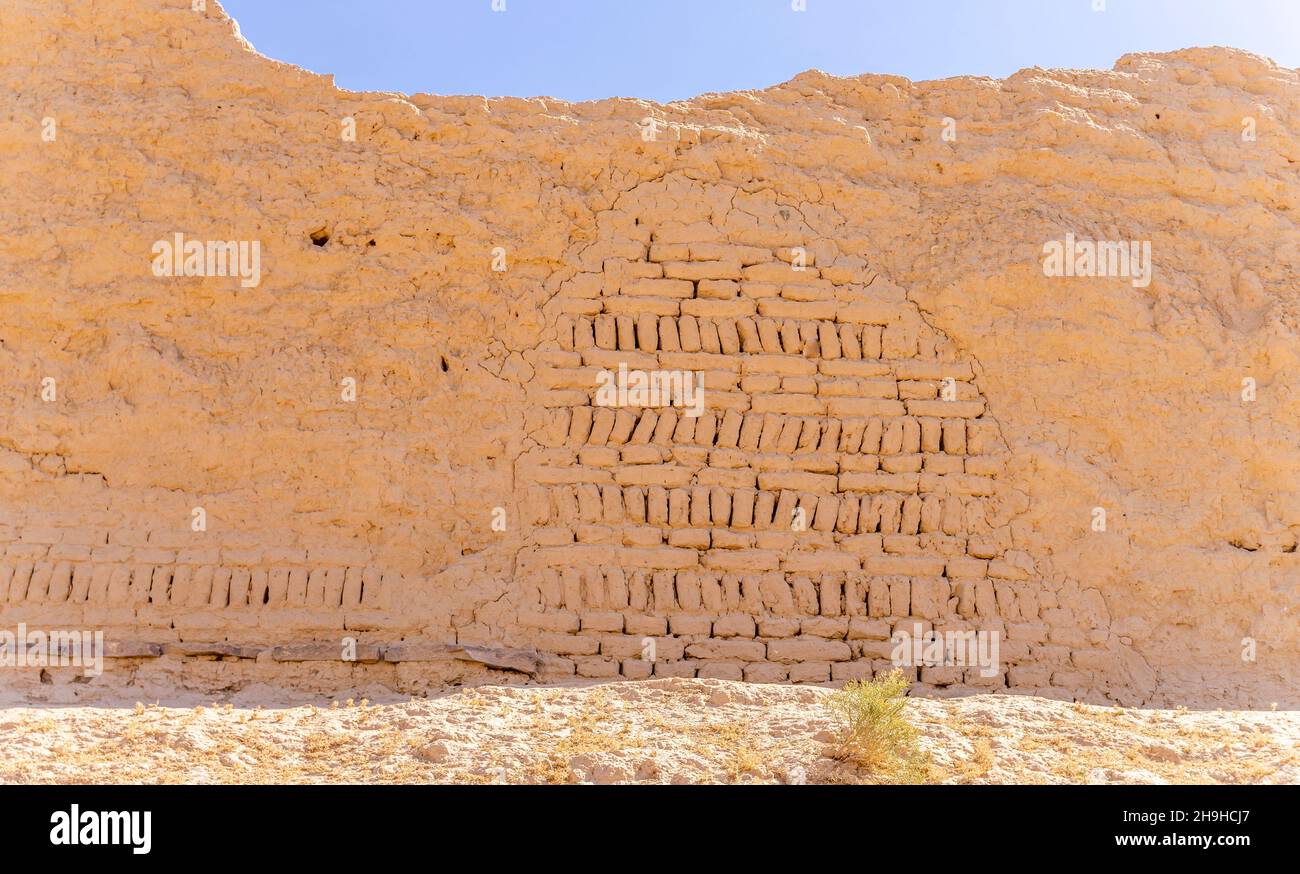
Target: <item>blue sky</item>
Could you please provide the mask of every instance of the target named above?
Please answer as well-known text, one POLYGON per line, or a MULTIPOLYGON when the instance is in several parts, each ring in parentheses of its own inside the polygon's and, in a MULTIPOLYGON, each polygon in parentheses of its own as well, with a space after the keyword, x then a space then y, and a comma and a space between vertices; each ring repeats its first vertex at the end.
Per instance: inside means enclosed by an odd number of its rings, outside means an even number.
POLYGON ((807 11, 792 11, 792 0, 504 0, 505 12, 494 12, 488 0, 222 0, 247 37, 262 54, 334 76, 341 87, 357 90, 558 97, 576 101, 623 95, 666 101, 708 92, 767 87, 812 67, 838 75, 887 72, 921 80, 968 74, 1002 77, 1026 66, 1110 68, 1120 55, 1134 51, 1163 51, 1198 45, 1229 45, 1265 55, 1288 67, 1300 66, 1300 0, 1104 0, 1105 11, 1093 11, 1094 0, 803 0, 807 11))

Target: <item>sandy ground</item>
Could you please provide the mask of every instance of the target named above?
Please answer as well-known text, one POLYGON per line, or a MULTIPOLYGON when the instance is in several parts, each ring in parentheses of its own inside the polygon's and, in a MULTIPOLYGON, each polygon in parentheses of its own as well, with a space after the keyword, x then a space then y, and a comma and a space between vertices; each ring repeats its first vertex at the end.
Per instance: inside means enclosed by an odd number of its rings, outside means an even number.
MULTIPOLYGON (((557 783, 574 782, 721 783, 878 782, 880 777, 830 759, 831 723, 822 703, 830 689, 747 684, 710 680, 662 680, 556 687, 484 687, 450 690, 436 697, 378 704, 363 699, 276 708, 226 703, 174 708, 143 703, 118 707, 0 708, 0 781, 8 783, 557 783)), ((912 699, 907 708, 930 758, 930 781, 964 783, 1300 783, 1300 712, 1144 710, 1089 706, 1028 697, 990 695, 947 700, 912 699)))

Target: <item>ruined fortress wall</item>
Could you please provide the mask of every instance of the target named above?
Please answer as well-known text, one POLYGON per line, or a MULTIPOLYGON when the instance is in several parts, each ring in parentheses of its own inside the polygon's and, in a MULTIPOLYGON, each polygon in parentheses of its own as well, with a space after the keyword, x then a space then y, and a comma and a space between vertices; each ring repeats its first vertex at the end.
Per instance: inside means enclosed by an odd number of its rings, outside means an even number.
POLYGON ((887 667, 897 628, 997 631, 1002 665, 993 676, 951 665, 917 670, 917 692, 1012 691, 1125 703, 1299 703, 1300 254, 1297 72, 1224 48, 1123 57, 1112 71, 1024 71, 1006 80, 801 76, 782 86, 666 104, 355 93, 254 52, 214 0, 200 14, 185 0, 10 0, 1 11, 3 234, 0 257, 0 627, 104 629, 112 658, 104 676, 74 684, 63 672, 5 672, 0 682, 34 696, 80 698, 102 685, 233 689, 255 681, 322 690, 372 682, 398 688, 491 677, 541 679, 691 676, 808 683, 866 677, 887 667), (1153 279, 1044 275, 1043 245, 1066 237, 1151 242, 1153 279), (154 243, 185 238, 259 243, 258 283, 231 276, 155 276, 154 243), (703 374, 702 412, 598 403, 602 370, 703 374), (344 638, 356 641, 355 662, 339 659, 344 638))

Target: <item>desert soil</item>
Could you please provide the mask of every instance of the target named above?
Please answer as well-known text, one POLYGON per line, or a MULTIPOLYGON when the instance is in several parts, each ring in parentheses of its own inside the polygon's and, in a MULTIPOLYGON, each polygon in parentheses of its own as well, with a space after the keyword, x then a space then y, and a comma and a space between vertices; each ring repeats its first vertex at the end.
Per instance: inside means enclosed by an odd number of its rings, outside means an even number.
MULTIPOLYGON (((227 701, 180 706, 124 701, 120 707, 8 707, 0 710, 0 781, 50 783, 756 783, 883 782, 882 777, 834 760, 830 717, 822 705, 831 689, 659 678, 643 682, 557 686, 459 688, 412 700, 353 699, 268 707, 269 697, 252 690, 227 701)), ((910 699, 907 711, 929 756, 928 780, 951 783, 1300 783, 1300 712, 1151 710, 1090 706, 1025 696, 985 695, 953 699, 910 699)))

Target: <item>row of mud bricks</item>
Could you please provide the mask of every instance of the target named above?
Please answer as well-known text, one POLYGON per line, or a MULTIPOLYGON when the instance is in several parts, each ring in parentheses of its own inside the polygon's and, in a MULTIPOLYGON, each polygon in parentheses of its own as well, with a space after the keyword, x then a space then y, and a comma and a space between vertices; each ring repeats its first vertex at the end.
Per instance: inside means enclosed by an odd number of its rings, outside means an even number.
MULTIPOLYGON (((546 527, 535 532, 536 543, 551 546, 575 541, 606 542, 591 526, 626 526, 619 534, 630 545, 653 545, 660 542, 726 549, 762 548, 765 541, 775 548, 810 544, 814 539, 760 537, 756 532, 815 532, 844 535, 867 534, 901 535, 940 534, 955 536, 986 529, 984 504, 977 498, 918 494, 834 495, 781 490, 730 489, 722 486, 665 489, 661 486, 640 487, 586 483, 549 489, 532 508, 532 522, 546 527)), ((773 474, 773 486, 787 479, 773 474)))
POLYGON ((183 608, 275 608, 279 607, 362 608, 379 606, 386 574, 377 567, 255 567, 172 564, 151 564, 146 561, 108 563, 24 560, 0 565, 0 605, 43 604, 74 604, 110 608, 145 606, 183 608))
POLYGON ((1107 654, 1094 648, 1106 639, 1101 609, 1086 598, 1068 608, 1017 565, 958 558, 947 560, 912 557, 854 573, 734 573, 568 566, 547 568, 536 577, 535 607, 519 616, 535 647, 568 660, 572 674, 584 677, 694 676, 767 682, 820 682, 866 678, 895 668, 893 632, 981 630, 999 634, 999 665, 988 677, 977 665, 903 667, 918 682, 932 686, 1084 687, 1090 682, 1086 672, 1102 666, 1107 654), (877 575, 885 569, 915 574, 877 575))

